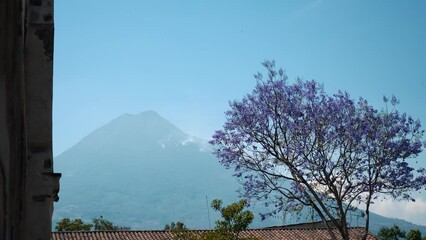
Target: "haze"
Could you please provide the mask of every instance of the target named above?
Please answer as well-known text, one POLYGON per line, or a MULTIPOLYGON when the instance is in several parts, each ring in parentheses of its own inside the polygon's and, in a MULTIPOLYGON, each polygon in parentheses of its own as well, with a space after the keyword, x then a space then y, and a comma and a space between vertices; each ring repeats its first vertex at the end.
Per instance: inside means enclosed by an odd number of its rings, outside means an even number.
MULTIPOLYGON (((327 92, 334 93, 339 89, 348 91, 353 98, 364 97, 378 108, 383 108, 382 95, 396 95, 400 100, 399 110, 418 118, 426 127, 426 72, 426 1, 345 1, 222 1, 138 1, 134 0, 116 1, 75 0, 55 2, 54 136, 54 154, 58 155, 72 146, 89 133, 124 113, 137 113, 147 110, 154 110, 186 132, 197 137, 209 139, 215 130, 221 128, 229 100, 238 99, 252 90, 255 84, 253 74, 263 70, 260 64, 263 60, 275 59, 278 66, 285 68, 291 82, 297 77, 313 79, 323 83, 327 92)), ((426 224, 426 194, 422 193, 414 204, 402 202, 396 204, 388 200, 375 205, 375 211, 386 216, 403 218, 418 224, 426 224)), ((426 167, 426 153, 416 158, 420 165, 426 167)))

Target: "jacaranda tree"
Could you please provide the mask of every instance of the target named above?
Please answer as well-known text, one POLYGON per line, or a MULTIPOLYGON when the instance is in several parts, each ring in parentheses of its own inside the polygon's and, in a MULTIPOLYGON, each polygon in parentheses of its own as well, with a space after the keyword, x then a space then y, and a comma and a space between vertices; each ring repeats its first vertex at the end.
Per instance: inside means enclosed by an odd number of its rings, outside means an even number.
POLYGON ((348 212, 355 210, 355 206, 365 206, 361 209, 365 217, 366 238, 369 225, 369 208, 379 196, 414 201, 409 193, 415 190, 420 190, 426 186, 426 172, 424 168, 414 169, 409 163, 410 159, 417 156, 423 149, 422 137, 424 132, 419 121, 394 109, 398 99, 392 97, 390 101, 384 96, 385 105, 391 105, 393 109, 378 111, 362 98, 355 102, 346 92, 339 92, 333 95, 326 94, 321 85, 314 81, 304 81, 299 79, 293 84, 288 82, 287 77, 282 69, 276 70, 274 62, 267 61, 263 64, 267 70, 266 79, 260 73, 256 74, 257 84, 252 93, 247 95, 242 100, 230 102, 230 110, 226 112, 227 119, 222 130, 216 131, 211 142, 215 147, 215 154, 224 166, 235 169, 235 176, 242 179, 244 196, 253 200, 260 200, 274 207, 272 212, 266 213, 263 217, 283 211, 299 210, 305 207, 313 209, 323 222, 332 238, 336 240, 336 236, 331 229, 335 226, 343 239, 349 239, 347 219, 348 212))

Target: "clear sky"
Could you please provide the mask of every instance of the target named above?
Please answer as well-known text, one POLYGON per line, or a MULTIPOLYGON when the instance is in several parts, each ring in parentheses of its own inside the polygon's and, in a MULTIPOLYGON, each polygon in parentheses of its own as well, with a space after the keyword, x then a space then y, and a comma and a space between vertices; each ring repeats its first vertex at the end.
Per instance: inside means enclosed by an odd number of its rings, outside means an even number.
MULTIPOLYGON (((227 0, 180 0, 170 1, 124 0, 120 1, 104 0, 56 0, 55 4, 54 127, 54 155, 60 154, 92 131, 124 113, 137 113, 148 110, 154 110, 186 132, 194 136, 209 139, 214 130, 220 129, 225 119, 223 114, 228 108, 228 101, 241 98, 252 90, 256 84, 253 74, 263 69, 260 63, 266 60, 275 59, 277 65, 285 69, 291 81, 298 77, 323 83, 326 91, 332 94, 339 89, 348 91, 354 99, 362 96, 379 109, 383 107, 382 96, 395 94, 400 100, 398 109, 420 119, 426 128, 426 1, 343 1, 227 0)), ((426 194, 422 194, 415 204, 397 203, 386 201, 376 205, 375 211, 386 216, 403 218, 426 226, 426 194)), ((426 167, 426 153, 418 157, 419 164, 426 167)))

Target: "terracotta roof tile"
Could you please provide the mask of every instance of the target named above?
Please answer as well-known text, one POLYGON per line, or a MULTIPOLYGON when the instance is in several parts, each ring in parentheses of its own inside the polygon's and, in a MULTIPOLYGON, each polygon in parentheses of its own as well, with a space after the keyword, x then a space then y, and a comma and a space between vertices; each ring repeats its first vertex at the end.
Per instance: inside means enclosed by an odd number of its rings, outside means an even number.
MULTIPOLYGON (((173 239, 173 233, 169 231, 153 230, 147 230, 145 231, 103 231, 81 232, 53 232, 51 240, 158 240, 173 239)), ((240 237, 256 237, 265 240, 291 240, 295 239, 306 240, 320 240, 318 239, 325 240, 330 238, 326 229, 322 228, 311 229, 301 228, 299 229, 294 228, 290 229, 253 229, 245 230, 240 233, 240 237)), ((364 229, 362 228, 349 228, 351 239, 361 239, 364 229)), ((207 231, 203 230, 190 230, 191 233, 200 234, 207 231)), ((375 240, 379 239, 370 234, 367 237, 368 240, 375 240)), ((339 236, 338 230, 334 230, 338 238, 339 236)))

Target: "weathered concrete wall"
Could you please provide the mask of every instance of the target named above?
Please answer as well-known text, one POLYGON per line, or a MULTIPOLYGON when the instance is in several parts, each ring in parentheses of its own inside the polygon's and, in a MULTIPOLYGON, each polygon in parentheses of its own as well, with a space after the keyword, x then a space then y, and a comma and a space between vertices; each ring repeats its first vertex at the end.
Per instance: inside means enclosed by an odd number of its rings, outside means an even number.
POLYGON ((53 0, 0 0, 0 7, 0 172, 0 239, 39 240, 50 239, 51 219, 53 208, 53 201, 58 200, 59 182, 60 174, 53 174, 52 139, 52 87, 53 65, 53 0))

